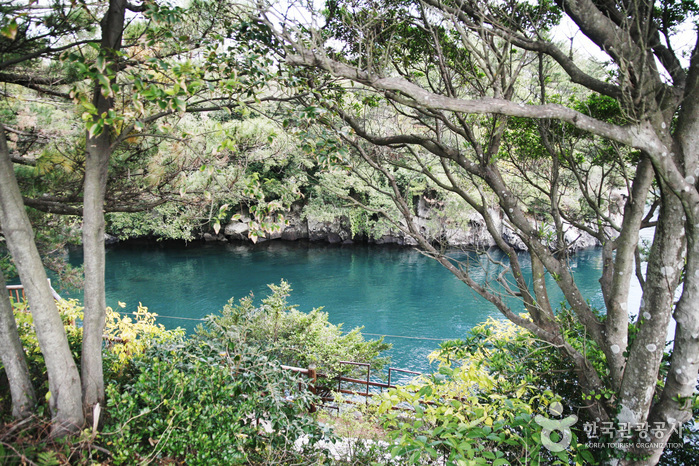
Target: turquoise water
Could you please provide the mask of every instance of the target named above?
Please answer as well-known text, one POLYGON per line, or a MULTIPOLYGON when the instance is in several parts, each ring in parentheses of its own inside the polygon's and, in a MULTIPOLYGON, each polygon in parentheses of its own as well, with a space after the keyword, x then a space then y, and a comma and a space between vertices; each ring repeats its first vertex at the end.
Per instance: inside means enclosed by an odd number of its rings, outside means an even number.
MULTIPOLYGON (((384 246, 352 245, 344 246, 281 242, 269 242, 254 246, 223 243, 178 245, 153 243, 147 244, 118 244, 107 249, 106 283, 107 303, 116 309, 118 301, 127 303, 127 310, 133 310, 140 302, 159 315, 158 320, 167 327, 184 327, 191 330, 200 318, 220 310, 232 296, 238 299, 253 293, 258 303, 268 292, 267 284, 287 280, 293 289, 289 302, 305 312, 322 306, 333 324, 342 324, 346 331, 362 325, 367 339, 386 334, 386 341, 393 344, 391 366, 417 371, 430 371, 427 355, 437 347, 440 340, 463 337, 471 327, 492 318, 503 318, 493 306, 478 296, 435 261, 411 249, 384 246)), ((600 252, 592 250, 573 256, 571 267, 584 294, 597 308, 603 306, 598 283, 602 266, 600 252)), ((488 271, 487 267, 473 271, 482 281, 488 271)), ((81 252, 71 254, 71 263, 81 263, 81 252)), ((513 300, 511 304, 519 311, 522 305, 513 300)), ((561 296, 554 295, 551 302, 560 302, 561 296)))

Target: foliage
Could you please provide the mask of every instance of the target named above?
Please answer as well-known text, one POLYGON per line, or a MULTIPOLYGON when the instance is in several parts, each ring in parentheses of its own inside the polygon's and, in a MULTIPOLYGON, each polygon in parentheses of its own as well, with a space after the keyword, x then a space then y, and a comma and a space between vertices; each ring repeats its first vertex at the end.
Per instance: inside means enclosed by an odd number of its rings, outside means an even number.
POLYGON ((330 376, 348 370, 338 362, 344 360, 367 363, 380 370, 387 362, 387 358, 379 355, 391 347, 381 339, 365 341, 358 328, 343 334, 341 325, 334 325, 328 322, 328 315, 319 309, 315 309, 308 313, 301 312, 294 306, 288 304, 287 299, 291 291, 290 285, 282 280, 279 285, 270 284, 271 294, 264 298, 260 306, 255 307, 252 296, 241 299, 236 306, 232 300, 225 306, 220 315, 208 316, 206 326, 198 328, 197 332, 200 337, 228 341, 234 344, 254 346, 270 358, 278 360, 284 364, 303 367, 316 366, 318 371, 330 376))
MULTIPOLYGON (((172 330, 166 330, 163 325, 154 323, 158 314, 149 312, 140 302, 136 310, 131 315, 120 313, 107 306, 107 312, 104 336, 107 343, 107 350, 104 355, 105 368, 112 373, 112 377, 118 376, 130 363, 133 358, 142 354, 152 345, 172 341, 184 335, 184 330, 179 328, 172 330)), ((127 305, 119 301, 119 307, 123 308, 127 305)))
POLYGON ((189 464, 268 464, 297 461, 322 463, 324 458, 313 452, 314 445, 326 435, 306 412, 313 399, 303 382, 284 370, 257 349, 237 341, 213 340, 198 334, 190 339, 152 346, 143 357, 134 359, 134 379, 124 384, 110 384, 107 390, 110 421, 102 436, 114 456, 115 464, 157 461, 183 461, 189 464), (297 451, 293 444, 302 438, 307 440, 306 446, 297 451))
MULTIPOLYGON (((274 357, 295 354, 301 344, 310 349, 305 360, 295 359, 294 363, 323 365, 321 359, 336 361, 348 351, 352 358, 382 363, 378 353, 389 346, 381 342, 364 342, 357 330, 342 336, 341 328, 328 323, 326 314, 315 310, 307 318, 286 303, 290 286, 283 281, 279 286, 271 286, 272 294, 255 310, 249 297, 237 306, 229 305, 223 316, 213 316, 188 339, 180 330, 170 331, 155 323, 155 315, 140 305, 133 314, 120 314, 108 308, 105 355, 108 403, 101 417, 107 423, 101 431, 85 430, 77 437, 55 443, 47 439, 48 427, 42 416, 48 414, 47 407, 42 407, 37 418, 3 437, 1 457, 6 464, 14 464, 23 456, 33 461, 86 463, 108 460, 120 465, 148 461, 184 461, 188 464, 221 464, 328 463, 327 451, 318 449, 318 441, 332 437, 308 414, 308 407, 316 401, 303 380, 280 367, 274 357), (275 326, 278 338, 274 345, 266 345, 264 340, 275 326), (252 314, 277 315, 277 319, 252 319, 252 314), (293 332, 304 327, 303 338, 296 339, 293 332), (264 327, 259 333, 251 332, 259 323, 264 327), (231 325, 233 320, 247 327, 231 325)), ((45 387, 39 394, 45 400, 47 390, 46 371, 26 303, 15 303, 17 318, 33 376, 45 387)), ((82 331, 76 323, 82 318, 82 308, 73 300, 58 302, 75 358, 79 359, 82 331)), ((358 445, 357 456, 375 457, 379 452, 370 446, 364 454, 358 445)), ((6 394, 1 401, 4 410, 9 412, 10 402, 6 394)))
MULTIPOLYGON (((181 330, 168 331, 155 323, 155 315, 141 305, 132 315, 123 315, 108 309, 105 355, 108 381, 108 406, 102 416, 107 425, 100 433, 87 429, 77 437, 55 441, 49 439, 48 408, 43 404, 29 423, 7 424, 7 431, 1 432, 0 457, 1 464, 22 464, 23 459, 42 464, 87 464, 108 459, 117 464, 129 464, 149 458, 178 458, 190 464, 208 464, 212 461, 227 464, 251 463, 268 464, 290 460, 323 464, 326 455, 315 451, 314 444, 327 434, 306 413, 314 399, 303 383, 253 347, 196 337, 186 340, 181 330), (304 448, 295 450, 294 442, 302 437, 308 442, 304 448)), ((46 371, 26 303, 14 303, 16 317, 35 385, 41 387, 40 400, 47 399, 46 371)), ((82 309, 75 300, 57 302, 75 358, 79 358, 83 330, 76 324, 82 316, 82 309)), ((3 387, 0 403, 5 418, 10 414, 9 390, 3 387)))
MULTIPOLYGON (((383 415, 385 427, 394 429, 391 435, 396 444, 392 451, 393 456, 402 456, 411 464, 418 464, 426 458, 446 461, 450 464, 588 464, 595 462, 592 454, 581 442, 580 420, 573 428, 570 447, 560 452, 553 452, 541 447, 542 426, 537 422, 538 416, 552 417, 548 410, 557 401, 567 408, 581 405, 579 387, 559 371, 567 364, 551 349, 511 322, 491 320, 474 328, 466 340, 446 342, 429 357, 439 362, 439 371, 432 376, 424 377, 409 385, 392 390, 383 395, 378 410, 383 415), (390 409, 405 406, 411 407, 410 416, 390 409)), ((555 431, 550 438, 555 442, 559 440, 555 431)), ((576 411, 579 416, 584 412, 576 411)))
MULTIPOLYGON (((131 316, 119 314, 108 308, 107 312, 108 316, 104 332, 106 343, 104 352, 106 372, 113 377, 121 375, 131 359, 141 354, 154 342, 166 342, 182 336, 182 329, 166 330, 161 324, 155 324, 156 314, 149 312, 147 308, 140 305, 131 316)), ((25 352, 32 379, 33 385, 38 388, 37 397, 40 400, 48 399, 48 383, 44 358, 36 334, 32 316, 26 301, 17 302, 13 301, 13 307, 19 333, 25 352)), ((82 329, 80 322, 83 316, 83 308, 76 299, 55 301, 62 319, 74 359, 79 362, 82 340, 82 329)), ((10 407, 9 389, 0 392, 0 406, 2 410, 2 416, 8 415, 10 407)), ((40 416, 48 412, 48 406, 41 405, 37 414, 40 416)), ((8 383, 0 363, 0 374, 2 374, 2 384, 8 383)))
MULTIPOLYGON (((13 309, 21 342, 24 347, 32 383, 35 388, 37 397, 40 403, 37 412, 39 416, 49 413, 48 404, 43 402, 48 400, 50 395, 44 357, 41 351, 34 327, 33 318, 26 301, 17 302, 13 299, 13 309)), ((63 323, 73 357, 79 360, 82 337, 82 329, 75 325, 82 318, 82 308, 76 300, 61 300, 56 303, 63 323)), ((2 363, 0 365, 2 390, 0 390, 0 402, 1 414, 4 418, 9 415, 11 403, 9 388, 5 385, 7 381, 2 363)))
MULTIPOLYGON (((686 323, 670 330, 675 349, 668 372, 657 351, 666 341, 670 319, 696 323, 697 301, 691 291, 699 276, 684 271, 699 262, 696 222, 697 175, 686 161, 698 159, 697 145, 689 144, 698 107, 689 103, 699 62, 683 60, 695 40, 696 31, 681 38, 675 33, 696 21, 696 2, 587 2, 484 2, 392 1, 364 3, 350 0, 330 2, 325 10, 296 18, 274 4, 261 8, 260 22, 273 38, 270 48, 309 84, 298 108, 318 108, 319 134, 333 130, 353 150, 337 164, 359 175, 378 191, 392 198, 402 217, 403 226, 429 257, 434 257, 474 291, 496 306, 504 316, 560 350, 575 367, 566 366, 570 378, 589 391, 582 402, 595 418, 641 424, 667 418, 685 422, 692 417, 689 400, 696 396, 697 367, 691 364, 698 351, 697 328, 686 323), (401 169, 426 177, 443 193, 456 195, 471 206, 510 261, 485 284, 432 240, 410 201, 409 185, 401 182, 401 169), (577 249, 593 243, 603 246, 600 289, 607 310, 602 316, 592 307, 568 257, 577 249), (550 275, 596 347, 590 350, 556 321, 545 275, 550 275), (606 54, 605 70, 577 54, 571 38, 570 50, 556 41, 554 27, 565 14, 600 54, 606 54), (635 252, 640 230, 657 226, 647 267, 641 267, 635 252), (643 300, 636 310, 628 305, 631 280, 636 274, 643 286, 643 300), (517 250, 528 253, 534 277, 524 272, 517 250), (628 322, 640 315, 636 333, 628 333, 628 322), (521 297, 516 308, 507 302, 507 295, 521 297), (529 317, 519 317, 522 303, 529 317)), ((665 425, 658 442, 619 444, 620 465, 635 455, 657 462, 673 429, 665 425)))
POLYGON ((193 230, 200 221, 201 210, 188 206, 178 206, 172 203, 168 203, 144 212, 130 213, 120 212, 110 213, 105 216, 109 226, 109 232, 122 240, 145 237, 154 236, 160 240, 169 239, 175 239, 189 241, 194 238, 193 230))
MULTIPOLYGON (((80 232, 78 223, 75 217, 70 217, 40 212, 30 208, 27 210, 35 235, 34 239, 45 267, 55 273, 62 285, 70 287, 80 287, 82 283, 82 267, 71 266, 65 259, 65 251, 67 247, 78 244, 80 232)), ((17 270, 13 260, 6 247, 4 240, 0 244, 0 268, 7 278, 17 277, 17 270)))
MULTIPOLYGON (((151 236, 161 239, 181 239, 188 241, 206 232, 218 233, 227 222, 243 219, 249 223, 252 241, 284 225, 283 216, 293 204, 303 198, 311 183, 310 178, 315 166, 308 157, 296 150, 288 137, 276 134, 274 126, 261 118, 249 116, 234 120, 219 121, 218 115, 185 114, 179 118, 177 126, 181 139, 160 142, 158 148, 145 159, 148 183, 160 190, 179 193, 163 204, 138 212, 115 212, 107 214, 107 231, 121 239, 151 236)), ((140 170, 136 165, 131 170, 140 170)))

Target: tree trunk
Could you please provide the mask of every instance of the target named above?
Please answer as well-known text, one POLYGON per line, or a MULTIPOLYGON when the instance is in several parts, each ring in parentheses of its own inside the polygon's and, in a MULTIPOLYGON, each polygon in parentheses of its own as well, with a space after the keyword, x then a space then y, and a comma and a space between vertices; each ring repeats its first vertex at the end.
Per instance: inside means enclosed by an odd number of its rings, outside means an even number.
MULTIPOLYGON (((623 382, 623 377, 626 360, 622 355, 627 351, 628 341, 629 309, 627 309, 631 280, 634 275, 635 253, 639 239, 639 233, 644 214, 644 210, 649 191, 654 177, 654 173, 649 159, 643 155, 634 178, 629 198, 624 208, 624 214, 619 237, 610 241, 603 246, 604 262, 604 267, 600 283, 605 302, 607 313, 607 318, 605 322, 605 336, 608 345, 618 357, 608 361, 613 388, 618 391, 623 382)), ((677 234, 672 231, 666 231, 667 234, 677 234)))
MULTIPOLYGON (((619 396, 617 422, 626 425, 637 425, 647 422, 650 408, 655 396, 658 373, 665 347, 669 323, 675 292, 679 284, 685 251, 684 231, 679 199, 664 186, 662 205, 647 268, 646 282, 637 323, 638 331, 633 341, 628 348, 628 355, 621 386, 618 391, 619 396)), ((660 456, 664 448, 653 448, 660 456)), ((654 438, 647 443, 661 444, 654 438)))
POLYGON ((5 139, 4 129, 0 124, 0 220, 8 247, 15 263, 25 290, 33 317, 40 348, 44 357, 48 375, 50 395, 49 404, 52 415, 52 436, 59 436, 78 431, 84 422, 81 400, 80 377, 67 340, 62 321, 55 303, 41 259, 35 244, 33 231, 24 207, 5 139))
MULTIPOLYGON (((691 193, 696 190, 699 167, 699 39, 693 54, 682 106, 679 115, 675 136, 677 145, 681 150, 682 157, 680 161, 685 170, 686 180, 694 189, 688 189, 682 194, 689 194, 684 200, 684 209, 675 215, 680 218, 684 212, 687 251, 684 269, 682 294, 675 308, 674 315, 676 326, 671 362, 660 399, 651 409, 649 419, 650 423, 665 423, 669 428, 664 431, 664 436, 656 441, 664 445, 669 439, 672 432, 671 428, 691 420, 692 413, 692 400, 696 392, 697 378, 699 374, 699 205, 691 200, 691 193)), ((656 464, 661 455, 663 448, 642 451, 650 456, 647 464, 656 464)))
POLYGON ((105 282, 105 261, 104 242, 105 226, 103 209, 109 153, 105 156, 103 144, 98 141, 88 140, 84 189, 83 224, 83 241, 85 284, 84 289, 84 307, 82 361, 82 379, 83 405, 87 415, 89 416, 95 404, 103 402, 105 397, 102 358, 102 347, 106 313, 105 282))
POLYGON ((14 317, 11 303, 6 288, 6 283, 3 275, 0 271, 0 354, 10 388, 12 400, 12 415, 18 419, 26 418, 34 412, 36 401, 35 393, 31 381, 27 364, 14 317))
MULTIPOLYGON (((105 231, 104 204, 111 147, 111 128, 105 125, 100 134, 86 137, 86 161, 84 187, 83 228, 84 272, 85 273, 82 363, 82 378, 83 406, 87 415, 91 414, 95 404, 103 402, 105 397, 102 358, 102 341, 106 315, 105 280, 105 248, 104 237, 105 231)), ((111 0, 109 8, 101 23, 102 31, 101 52, 107 56, 111 65, 116 58, 113 52, 120 49, 126 4, 125 0, 111 0)), ((93 101, 97 111, 96 119, 113 108, 113 100, 103 94, 105 90, 96 82, 93 101)))
MULTIPOLYGON (((699 241, 697 241, 697 228, 688 226, 688 250, 682 296, 675 309, 676 329, 671 362, 664 388, 660 396, 660 401, 651 408, 649 419, 651 425, 665 425, 662 438, 655 438, 653 441, 664 446, 669 440, 672 433, 692 418, 692 400, 696 393, 697 377, 699 373, 699 312, 697 312, 699 299, 699 241)), ((649 455, 648 464, 656 464, 663 451, 662 446, 650 449, 641 449, 641 453, 649 455)))

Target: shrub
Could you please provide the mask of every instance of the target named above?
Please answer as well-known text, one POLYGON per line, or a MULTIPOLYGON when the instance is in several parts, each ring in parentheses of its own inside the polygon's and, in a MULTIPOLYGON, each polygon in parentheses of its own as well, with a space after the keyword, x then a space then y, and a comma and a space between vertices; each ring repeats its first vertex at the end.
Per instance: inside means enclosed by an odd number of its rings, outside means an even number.
POLYGON ((198 329, 198 333, 203 337, 255 346, 270 358, 278 360, 284 364, 303 367, 316 366, 318 371, 331 375, 350 370, 347 366, 342 366, 339 362, 343 360, 367 363, 380 370, 387 362, 388 358, 380 356, 382 352, 390 348, 390 344, 384 343, 382 339, 365 341, 358 328, 343 334, 341 325, 334 325, 328 322, 328 315, 319 309, 315 309, 308 313, 301 312, 286 301, 291 289, 288 283, 282 280, 279 285, 269 285, 272 293, 264 299, 259 307, 255 307, 252 297, 242 298, 236 306, 232 300, 225 306, 220 315, 215 315, 207 317, 207 326, 198 329))
MULTIPOLYGON (((570 443, 561 451, 552 451, 542 447, 542 426, 548 418, 558 420, 557 414, 567 418, 571 412, 558 412, 563 407, 580 406, 579 398, 571 403, 579 393, 579 388, 570 385, 565 378, 557 375, 562 363, 557 357, 551 357, 551 351, 524 330, 507 321, 491 321, 473 329, 467 340, 446 342, 429 357, 439 362, 439 369, 436 374, 418 379, 415 383, 389 391, 381 396, 378 410, 386 427, 394 430, 391 435, 395 443, 392 454, 403 458, 406 463, 417 464, 427 459, 444 461, 448 464, 588 464, 595 462, 594 455, 577 439, 581 431, 571 428, 570 443), (410 408, 409 414, 391 409, 398 406, 410 408), (562 399, 559 389, 566 397, 562 399)), ((554 430, 550 438, 554 443, 562 439, 554 430)), ((575 427, 579 429, 583 423, 578 421, 575 427)))
MULTIPOLYGON (((280 363, 305 367, 316 364, 318 370, 333 373, 340 370, 339 360, 349 359, 381 366, 387 361, 379 354, 390 346, 380 341, 365 341, 357 329, 343 335, 341 327, 330 324, 325 313, 315 309, 306 315, 287 303, 290 286, 283 280, 280 285, 270 285, 271 292, 257 308, 251 297, 243 298, 237 305, 230 301, 220 315, 212 315, 188 338, 158 339, 153 343, 152 322, 139 307, 143 327, 129 326, 152 342, 143 355, 134 357, 125 347, 118 355, 131 364, 123 367, 128 376, 108 386, 108 425, 101 436, 117 464, 148 461, 183 461, 189 464, 221 463, 225 464, 290 462, 300 464, 321 463, 328 460, 326 450, 316 450, 317 443, 329 434, 308 414, 309 406, 316 401, 302 379, 280 367, 280 363)), ((111 314, 116 328, 126 322, 111 314)))
POLYGON ((129 383, 108 385, 108 413, 111 421, 102 435, 117 464, 154 461, 183 461, 187 464, 272 464, 313 454, 313 462, 324 462, 324 456, 314 452, 313 447, 326 434, 307 412, 313 397, 300 380, 252 347, 193 336, 188 339, 154 345, 141 357, 134 359, 134 379, 129 383), (303 450, 295 449, 295 442, 303 440, 307 443, 303 450))
MULTIPOLYGON (((115 378, 123 375, 131 360, 136 356, 144 353, 147 348, 153 344, 161 342, 173 341, 183 336, 185 331, 180 328, 168 330, 162 325, 154 323, 158 314, 149 312, 148 308, 139 303, 137 310, 129 314, 116 312, 108 306, 106 310, 106 321, 104 334, 106 343, 106 350, 104 354, 104 364, 107 371, 106 378, 115 378)), ((125 304, 119 301, 120 308, 125 308, 125 304)))
MULTIPOLYGON (((84 431, 78 437, 55 440, 49 438, 50 426, 50 415, 47 400, 48 388, 48 379, 43 355, 40 349, 34 327, 32 316, 25 301, 13 303, 15 319, 25 352, 30 373, 39 403, 35 416, 17 423, 9 420, 11 405, 10 392, 4 370, 0 363, 0 406, 4 423, 0 427, 0 464, 92 464, 95 454, 104 457, 104 452, 96 453, 100 449, 93 449, 95 436, 89 429, 84 431)), ((183 335, 182 330, 166 330, 160 325, 154 324, 155 314, 149 313, 145 307, 140 306, 131 317, 127 315, 119 315, 109 310, 105 334, 123 339, 126 344, 106 344, 104 349, 105 375, 107 379, 129 378, 128 370, 131 360, 141 354, 155 341, 170 341, 183 335)), ((83 309, 76 300, 62 300, 56 302, 74 359, 80 364, 82 340, 82 329, 80 325, 83 309)))

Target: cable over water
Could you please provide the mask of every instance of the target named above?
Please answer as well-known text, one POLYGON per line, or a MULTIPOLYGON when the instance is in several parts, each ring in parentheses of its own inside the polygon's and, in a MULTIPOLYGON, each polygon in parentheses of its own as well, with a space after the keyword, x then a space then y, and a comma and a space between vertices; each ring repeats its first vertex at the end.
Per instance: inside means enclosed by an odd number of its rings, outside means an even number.
MULTIPOLYGON (((411 249, 362 245, 336 246, 271 241, 254 246, 228 243, 191 243, 187 246, 167 244, 118 244, 107 249, 106 258, 106 282, 107 304, 116 309, 119 301, 127 303, 129 309, 141 302, 152 312, 161 315, 165 327, 181 326, 190 331, 206 316, 220 312, 232 296, 239 299, 253 294, 255 307, 270 293, 267 284, 278 284, 284 278, 293 288, 287 302, 305 313, 319 307, 327 313, 329 321, 347 331, 360 327, 366 337, 386 336, 394 346, 388 353, 394 366, 422 372, 432 372, 427 356, 437 348, 440 342, 455 337, 465 338, 470 329, 492 317, 498 319, 503 318, 494 306, 482 299, 435 261, 411 249)), ((602 298, 597 296, 602 263, 599 251, 578 253, 571 261, 578 283, 593 306, 603 308, 602 298)), ((484 266, 474 278, 482 280, 496 272, 484 266)), ((522 300, 514 299, 511 304, 515 312, 521 312, 522 300)), ((82 258, 79 252, 70 257, 73 265, 80 265, 82 258)), ((563 298, 552 292, 550 300, 559 303, 563 298)))

